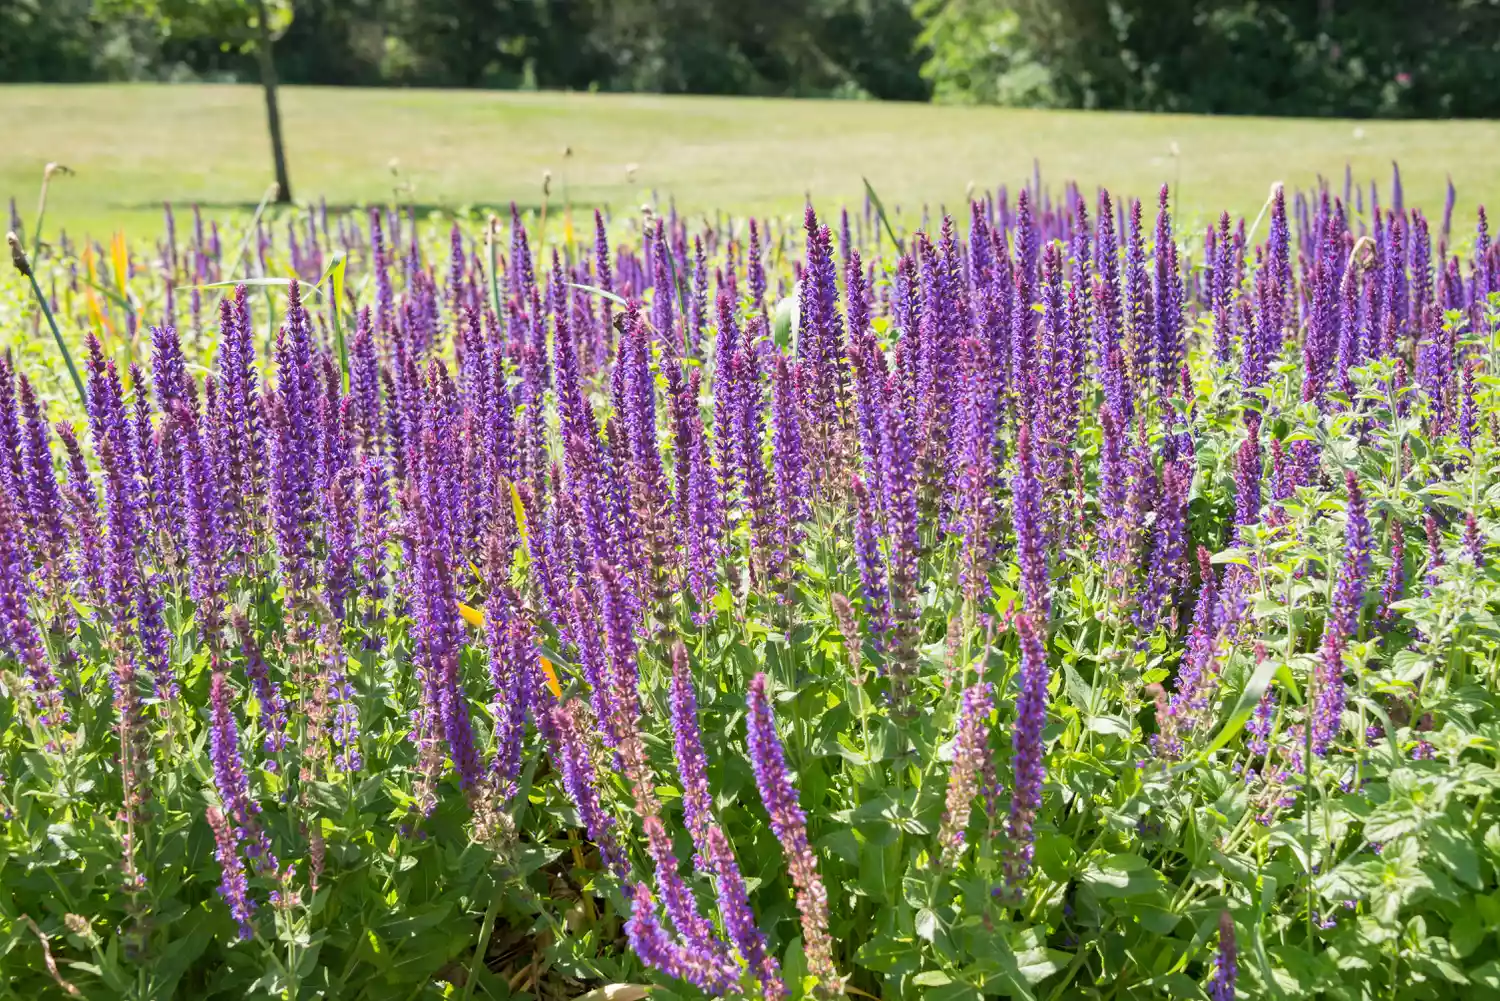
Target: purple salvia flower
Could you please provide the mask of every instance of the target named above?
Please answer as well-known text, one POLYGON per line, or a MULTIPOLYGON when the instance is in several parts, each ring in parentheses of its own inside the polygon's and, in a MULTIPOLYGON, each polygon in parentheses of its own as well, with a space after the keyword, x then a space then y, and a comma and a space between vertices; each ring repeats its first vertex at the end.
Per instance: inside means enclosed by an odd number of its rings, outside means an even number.
POLYGON ((1475 567, 1481 569, 1485 566, 1484 549, 1485 543, 1477 522, 1476 515, 1471 511, 1465 513, 1465 527, 1462 540, 1463 549, 1466 556, 1475 567))
POLYGON ((68 504, 69 522, 75 541, 71 574, 83 584, 84 597, 91 602, 102 603, 105 599, 103 542, 99 522, 98 501, 83 454, 71 425, 61 422, 55 426, 67 458, 68 479, 64 493, 68 504))
POLYGON ((21 441, 21 429, 17 408, 14 371, 8 356, 0 356, 0 486, 9 496, 24 497, 25 482, 21 441))
POLYGON ((1233 918, 1228 910, 1220 912, 1218 948, 1213 975, 1206 989, 1211 1001, 1234 1001, 1236 994, 1236 984, 1238 977, 1238 952, 1233 918))
POLYGON ((852 481, 856 512, 854 546, 861 582, 861 594, 872 637, 877 649, 883 649, 892 626, 890 610, 890 593, 887 587, 884 560, 876 527, 876 513, 872 508, 873 500, 863 481, 856 477, 852 481))
POLYGON ((1167 463, 1163 471, 1162 487, 1156 512, 1154 536, 1147 575, 1136 616, 1137 625, 1149 633, 1171 610, 1173 593, 1183 576, 1183 562, 1186 549, 1186 506, 1191 477, 1189 469, 1180 463, 1167 463))
POLYGON ((645 883, 636 883, 631 893, 631 914, 625 925, 625 933, 632 950, 646 965, 670 977, 684 979, 686 975, 680 948, 660 924, 650 889, 645 883))
POLYGON ((712 821, 712 797, 708 786, 707 767, 697 715, 698 709, 686 647, 679 641, 672 646, 672 671, 670 706, 674 753, 682 786, 684 819, 698 854, 695 866, 711 871, 712 857, 706 838, 712 821))
POLYGON ((211 629, 216 619, 216 605, 221 583, 218 488, 209 447, 200 430, 197 409, 188 402, 178 400, 170 417, 180 452, 182 497, 190 574, 189 593, 204 616, 206 628, 211 629))
POLYGON ((1475 385, 1475 373, 1478 361, 1471 358, 1464 364, 1462 374, 1460 411, 1458 425, 1459 441, 1462 448, 1472 453, 1477 420, 1475 385))
POLYGON ((751 681, 748 697, 748 747, 751 764, 762 801, 769 815, 772 829, 782 844, 796 892, 808 970, 831 995, 841 993, 842 984, 833 964, 832 943, 828 931, 828 903, 826 891, 818 871, 818 861, 809 841, 805 816, 797 800, 797 793, 787 764, 766 690, 767 680, 764 673, 759 673, 751 681))
POLYGON ((345 659, 341 642, 341 623, 331 621, 325 624, 325 647, 334 653, 335 660, 325 668, 321 683, 325 686, 324 697, 331 710, 332 724, 329 735, 333 749, 332 764, 336 770, 351 774, 357 773, 364 767, 361 749, 362 730, 357 694, 343 667, 345 659))
POLYGON ((208 807, 206 817, 215 837, 215 856, 221 867, 221 881, 218 892, 229 908, 231 916, 236 922, 240 940, 249 940, 255 934, 251 921, 255 907, 249 897, 248 879, 239 852, 239 838, 233 823, 216 807, 208 807))
POLYGON ((908 416, 900 400, 900 388, 894 376, 888 381, 881 436, 882 448, 883 509, 885 517, 890 601, 893 696, 899 708, 904 702, 906 681, 916 670, 916 646, 920 611, 917 603, 919 538, 919 514, 914 453, 908 416))
POLYGON ((767 285, 758 230, 756 221, 752 218, 749 223, 749 234, 747 272, 747 281, 750 289, 752 310, 764 310, 767 285))
POLYGON ((984 762, 988 756, 989 718, 993 705, 992 686, 987 682, 979 681, 965 689, 960 706, 945 806, 938 842, 945 864, 951 866, 963 849, 974 798, 978 791, 984 762))
POLYGON ((701 239, 695 235, 693 242, 694 250, 694 263, 691 292, 688 304, 688 312, 686 336, 687 340, 686 349, 690 357, 699 357, 701 353, 701 344, 704 327, 707 321, 708 299, 708 280, 707 263, 701 239))
POLYGON ((1048 562, 1045 518, 1042 506, 1041 488, 1032 451, 1029 426, 1023 422, 1017 436, 1016 471, 1012 479, 1012 512, 1024 610, 1044 627, 1051 617, 1050 595, 1051 583, 1048 562))
POLYGON ((676 456, 676 508, 679 534, 685 551, 685 566, 689 588, 700 606, 700 615, 705 615, 715 583, 714 568, 722 532, 718 493, 698 405, 698 370, 693 370, 684 386, 679 367, 669 367, 669 393, 672 410, 676 456))
POLYGON ((781 1001, 789 995, 776 960, 769 952, 765 935, 757 925, 749 903, 747 891, 727 836, 718 824, 709 824, 706 835, 708 868, 716 875, 718 905, 728 938, 760 985, 764 1001, 781 1001))
POLYGON ((1243 527, 1258 523, 1261 497, 1262 463, 1259 435, 1261 420, 1257 411, 1247 410, 1245 414, 1247 437, 1241 444, 1236 454, 1234 476, 1236 488, 1236 514, 1235 521, 1237 538, 1242 541, 1243 527))
POLYGON ((994 490, 995 432, 995 412, 996 392, 989 371, 988 345, 983 339, 969 338, 964 345, 964 383, 956 446, 956 479, 954 504, 962 536, 960 581, 967 599, 976 604, 989 589, 988 569, 993 546, 992 533, 995 516, 994 490))
POLYGON ((132 365, 130 370, 135 406, 129 429, 141 489, 143 541, 154 549, 160 543, 163 558, 173 562, 178 551, 177 513, 169 502, 175 498, 178 469, 166 472, 162 462, 161 445, 153 419, 153 413, 142 374, 137 366, 132 365))
POLYGON ((1164 183, 1160 189, 1154 253, 1155 262, 1154 281, 1155 358, 1160 389, 1163 396, 1170 396, 1183 358, 1182 311, 1183 290, 1178 266, 1177 249, 1173 236, 1168 200, 1168 187, 1164 183))
POLYGON ((579 817, 592 843, 597 846, 607 867, 623 880, 628 874, 628 863, 615 838, 616 820, 602 809, 598 781, 585 739, 585 734, 593 725, 591 721, 586 723, 586 713, 581 702, 575 699, 563 704, 554 702, 547 711, 556 741, 554 755, 564 788, 577 809, 579 817))
POLYGON ((1357 632, 1359 615, 1364 601, 1366 582, 1369 575, 1372 550, 1371 532, 1364 500, 1358 480, 1352 471, 1346 471, 1347 502, 1344 559, 1331 597, 1330 619, 1344 636, 1352 638, 1357 632))
POLYGON ((1126 435, 1114 411, 1106 406, 1100 415, 1101 429, 1099 506, 1103 533, 1103 556, 1114 586, 1120 589, 1132 574, 1130 546, 1131 531, 1127 511, 1127 496, 1128 480, 1124 453, 1127 446, 1126 435))
POLYGON ((269 469, 269 500, 271 527, 279 558, 281 571, 292 601, 303 600, 307 594, 307 512, 298 484, 297 469, 302 461, 296 446, 296 438, 287 409, 280 397, 274 396, 265 397, 271 443, 269 469))
POLYGON ((1340 731, 1345 693, 1343 656, 1346 645, 1356 635, 1371 559, 1371 536, 1363 498, 1353 471, 1346 473, 1347 506, 1344 556, 1334 588, 1324 630, 1319 662, 1315 670, 1311 725, 1313 753, 1321 757, 1326 754, 1340 731))
POLYGON ((1424 515, 1424 524, 1427 546, 1426 568, 1424 573, 1425 581, 1424 597, 1430 597, 1439 582, 1438 571, 1445 563, 1442 547, 1440 527, 1434 515, 1429 512, 1424 515))
POLYGON ((1132 397, 1143 391, 1145 382, 1150 377, 1156 338, 1155 322, 1153 317, 1144 240, 1142 234, 1142 206, 1138 200, 1132 200, 1126 253, 1125 286, 1126 308, 1123 349, 1132 397))
POLYGON ((1119 246, 1114 227, 1114 211, 1109 193, 1101 188, 1096 221, 1094 270, 1098 274, 1092 289, 1096 316, 1096 352, 1100 368, 1104 367, 1110 354, 1119 344, 1123 328, 1120 311, 1119 246))
MULTIPOLYGON (((595 220, 595 239, 593 251, 594 261, 594 278, 598 287, 604 291, 613 293, 615 289, 608 242, 605 225, 601 212, 596 209, 594 214, 595 220)), ((595 365, 603 365, 608 356, 610 339, 612 335, 612 301, 606 297, 601 297, 602 317, 599 329, 605 333, 600 340, 599 351, 595 359, 595 365)))
POLYGON ((21 445, 24 473, 23 481, 25 504, 23 518, 33 551, 38 561, 53 574, 66 575, 67 536, 63 518, 62 497, 58 487, 49 441, 50 436, 44 408, 26 377, 22 375, 19 380, 21 414, 24 422, 21 445))
POLYGON ((652 279, 653 295, 651 307, 651 324, 660 342, 675 352, 679 352, 675 329, 674 315, 677 292, 674 281, 671 253, 666 244, 664 221, 659 217, 649 244, 652 269, 652 279))
POLYGON ((1012 730, 1013 770, 1012 797, 1007 827, 1010 843, 1006 864, 1007 885, 1015 890, 1028 877, 1034 848, 1034 822, 1042 803, 1042 794, 1045 777, 1043 731, 1047 714, 1047 695, 1050 673, 1042 638, 1030 615, 1023 613, 1016 618, 1020 647, 1019 689, 1016 699, 1016 715, 1012 730))
POLYGON ((0 493, 0 649, 14 658, 24 667, 42 726, 62 726, 68 720, 59 683, 48 659, 41 635, 28 613, 29 583, 27 576, 27 557, 22 545, 23 533, 19 518, 8 496, 0 493))
POLYGON ((495 717, 495 755, 492 765, 492 774, 500 785, 502 798, 510 798, 522 761, 525 716, 534 703, 534 675, 528 668, 533 639, 530 624, 521 610, 516 595, 507 588, 497 586, 489 595, 485 608, 485 632, 489 653, 489 668, 494 693, 492 706, 495 717))
POLYGON ((376 453, 382 450, 379 374, 379 365, 374 338, 373 320, 370 309, 367 305, 360 313, 355 334, 350 349, 350 393, 355 402, 356 419, 363 450, 367 454, 376 453))
POLYGON ((600 616, 602 621, 607 662, 604 683, 610 693, 611 717, 598 721, 611 729, 618 743, 636 732, 641 711, 639 690, 640 682, 638 656, 631 613, 619 573, 605 561, 596 561, 593 568, 600 600, 600 616))
MULTIPOLYGON (((1208 231, 1209 240, 1206 250, 1210 272, 1208 304, 1214 319, 1214 357, 1221 364, 1229 362, 1232 350, 1233 334, 1230 313, 1230 303, 1234 288, 1231 259, 1232 249, 1230 231, 1230 216, 1226 210, 1221 216, 1217 233, 1211 227, 1208 231)), ((1249 367, 1254 336, 1247 331, 1243 346, 1245 364, 1249 367)))
POLYGON ((735 427, 739 414, 737 374, 738 370, 736 360, 742 351, 740 333, 735 321, 732 304, 727 294, 721 292, 717 298, 718 328, 714 355, 713 404, 714 451, 720 484, 720 494, 726 507, 732 504, 742 477, 738 468, 735 427))
POLYGON ((275 755, 288 746, 286 705, 277 684, 271 677, 269 667, 264 658, 248 619, 241 612, 234 612, 233 626, 239 637, 241 651, 245 659, 245 676, 259 705, 261 725, 265 732, 263 748, 268 755, 275 755))
POLYGON ((771 509, 772 499, 763 453, 765 413, 762 384, 755 351, 751 348, 735 356, 731 362, 738 406, 734 427, 737 465, 743 479, 743 517, 749 521, 755 543, 761 553, 769 556, 775 552, 775 515, 771 509))
POLYGON ((215 445, 224 517, 226 552, 245 554, 237 558, 247 564, 251 536, 258 526, 265 489, 264 427, 246 287, 237 287, 233 302, 225 298, 220 305, 220 341, 218 363, 221 380, 218 396, 219 414, 212 416, 218 433, 215 445))
POLYGON ((838 423, 845 406, 846 389, 845 350, 843 340, 843 325, 838 322, 836 276, 829 228, 820 225, 810 204, 806 209, 807 257, 800 297, 801 314, 798 341, 799 363, 805 372, 804 403, 813 437, 810 449, 811 460, 821 469, 833 463, 838 423))
POLYGON ((133 443, 121 396, 121 389, 113 364, 104 362, 96 340, 91 337, 90 368, 90 410, 100 465, 104 473, 106 525, 105 590, 119 629, 134 618, 134 633, 139 643, 144 663, 151 672, 158 697, 167 700, 175 698, 179 689, 168 660, 169 639, 161 620, 161 593, 145 579, 138 559, 144 540, 141 491, 135 472, 133 443))
POLYGON ((1257 704, 1250 720, 1246 722, 1245 730, 1252 736, 1246 747, 1252 755, 1266 755, 1269 749, 1269 739, 1277 711, 1277 700, 1274 688, 1268 687, 1257 704))
POLYGON ((682 977, 710 994, 721 995, 728 992, 737 978, 737 973, 723 942, 718 937, 712 924, 700 913, 694 895, 684 882, 678 870, 679 866, 660 816, 646 811, 643 821, 648 850, 656 870, 656 882, 667 914, 681 939, 679 954, 683 968, 682 977))
POLYGON ((417 628, 417 658, 422 670, 428 727, 440 726, 462 786, 472 790, 481 778, 482 766, 475 740, 461 669, 462 636, 448 545, 442 534, 438 509, 441 504, 435 469, 440 457, 435 431, 428 429, 422 443, 422 464, 425 468, 420 483, 408 491, 409 534, 413 537, 412 599, 417 628))
POLYGON ((389 492, 385 465, 380 459, 365 457, 360 466, 361 481, 359 501, 357 555, 360 597, 364 606, 362 624, 366 630, 366 645, 378 650, 379 638, 374 629, 387 593, 385 565, 389 510, 389 492))
POLYGON ((233 694, 223 671, 215 668, 211 682, 209 734, 210 752, 215 788, 226 815, 235 824, 237 837, 244 839, 244 848, 256 873, 276 872, 278 862, 271 853, 269 840, 258 820, 261 806, 252 798, 239 743, 238 728, 232 706, 233 694))
POLYGON ((356 540, 358 513, 355 491, 356 470, 345 465, 323 489, 324 533, 323 583, 324 595, 335 621, 341 624, 347 616, 349 596, 353 588, 353 575, 356 557, 356 540))
POLYGON ((772 466, 776 502, 777 550, 772 560, 778 570, 772 575, 780 579, 786 572, 786 562, 800 541, 800 523, 810 517, 809 500, 810 486, 807 457, 803 449, 801 409, 798 405, 796 387, 785 356, 777 352, 773 383, 772 424, 772 466))
POLYGON ((1389 549, 1391 563, 1381 590, 1377 616, 1382 623, 1388 626, 1394 622, 1397 614, 1392 605, 1403 598, 1405 587, 1405 553, 1404 530, 1402 523, 1398 520, 1392 519, 1389 523, 1390 534, 1389 549))

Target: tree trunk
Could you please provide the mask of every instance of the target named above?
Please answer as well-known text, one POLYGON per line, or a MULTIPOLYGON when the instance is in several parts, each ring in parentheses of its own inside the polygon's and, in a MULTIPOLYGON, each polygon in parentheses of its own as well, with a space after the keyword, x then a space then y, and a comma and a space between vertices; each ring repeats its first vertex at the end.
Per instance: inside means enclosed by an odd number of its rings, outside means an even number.
POLYGON ((291 203, 292 197, 286 163, 277 98, 277 79, 272 52, 272 41, 270 35, 265 0, 256 0, 258 27, 258 35, 256 48, 261 80, 263 86, 273 155, 275 176, 278 189, 275 200, 279 203, 291 203))

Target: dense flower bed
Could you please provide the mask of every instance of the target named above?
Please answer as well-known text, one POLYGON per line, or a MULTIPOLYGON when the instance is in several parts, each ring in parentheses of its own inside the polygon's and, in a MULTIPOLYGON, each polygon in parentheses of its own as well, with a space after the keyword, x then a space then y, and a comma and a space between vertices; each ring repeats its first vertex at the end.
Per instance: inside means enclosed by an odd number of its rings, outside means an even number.
POLYGON ((0 376, 0 990, 16 997, 568 997, 609 981, 651 982, 658 996, 980 998, 1482 997, 1500 992, 1500 843, 1496 535, 1500 265, 1481 210, 1476 237, 1406 207, 1395 188, 1271 196, 1261 217, 1176 233, 1164 187, 1152 228, 1141 203, 1026 186, 900 239, 876 203, 833 227, 657 215, 598 222, 591 246, 565 217, 444 226, 397 211, 296 213, 275 226, 236 220, 244 241, 202 224, 147 248, 68 243, 17 251, 79 355, 81 402, 23 282, 5 287, 7 355, 0 376))

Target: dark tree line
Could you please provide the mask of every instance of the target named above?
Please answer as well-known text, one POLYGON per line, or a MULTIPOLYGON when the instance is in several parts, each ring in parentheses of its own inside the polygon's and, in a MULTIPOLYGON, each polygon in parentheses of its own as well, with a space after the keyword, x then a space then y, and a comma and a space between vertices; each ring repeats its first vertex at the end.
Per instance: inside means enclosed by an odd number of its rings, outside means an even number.
MULTIPOLYGON (((282 83, 559 89, 796 96, 842 96, 925 101, 931 89, 920 74, 919 25, 907 0, 290 0, 280 0, 295 15, 275 45, 276 70, 282 83)), ((208 32, 162 31, 144 11, 159 4, 115 0, 0 0, 0 80, 258 78, 254 53, 208 32)), ((218 10, 226 0, 201 0, 204 6, 218 10)), ((200 0, 176 0, 189 7, 200 0)))
MULTIPOLYGON (((844 97, 1194 112, 1405 117, 1500 116, 1500 0, 275 0, 271 5, 292 18, 275 43, 274 70, 283 83, 557 89, 844 97)), ((247 0, 0 0, 0 80, 260 79, 254 47, 211 29, 217 16, 247 0), (191 30, 164 30, 152 11, 166 6, 204 9, 191 30)))

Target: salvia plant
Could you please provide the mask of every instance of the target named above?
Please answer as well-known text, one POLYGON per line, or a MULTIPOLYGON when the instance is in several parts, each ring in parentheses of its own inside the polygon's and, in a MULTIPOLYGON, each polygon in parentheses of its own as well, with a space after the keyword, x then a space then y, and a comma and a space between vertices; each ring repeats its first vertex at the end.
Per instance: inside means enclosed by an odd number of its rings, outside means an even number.
POLYGON ((68 240, 14 251, 24 278, 6 278, 0 428, 0 989, 13 998, 571 998, 593 990, 670 998, 1474 998, 1500 993, 1500 613, 1497 346, 1500 264, 1482 209, 1470 235, 1404 205, 1396 190, 1272 192, 1262 215, 1183 232, 1166 189, 1145 203, 1028 183, 898 235, 876 200, 837 219, 693 221, 668 208, 549 235, 545 216, 450 223, 395 207, 343 214, 317 207, 225 225, 171 218, 156 246, 68 240), (72 347, 84 386, 80 402, 58 347, 72 347), (69 334, 53 343, 32 295, 69 334))

